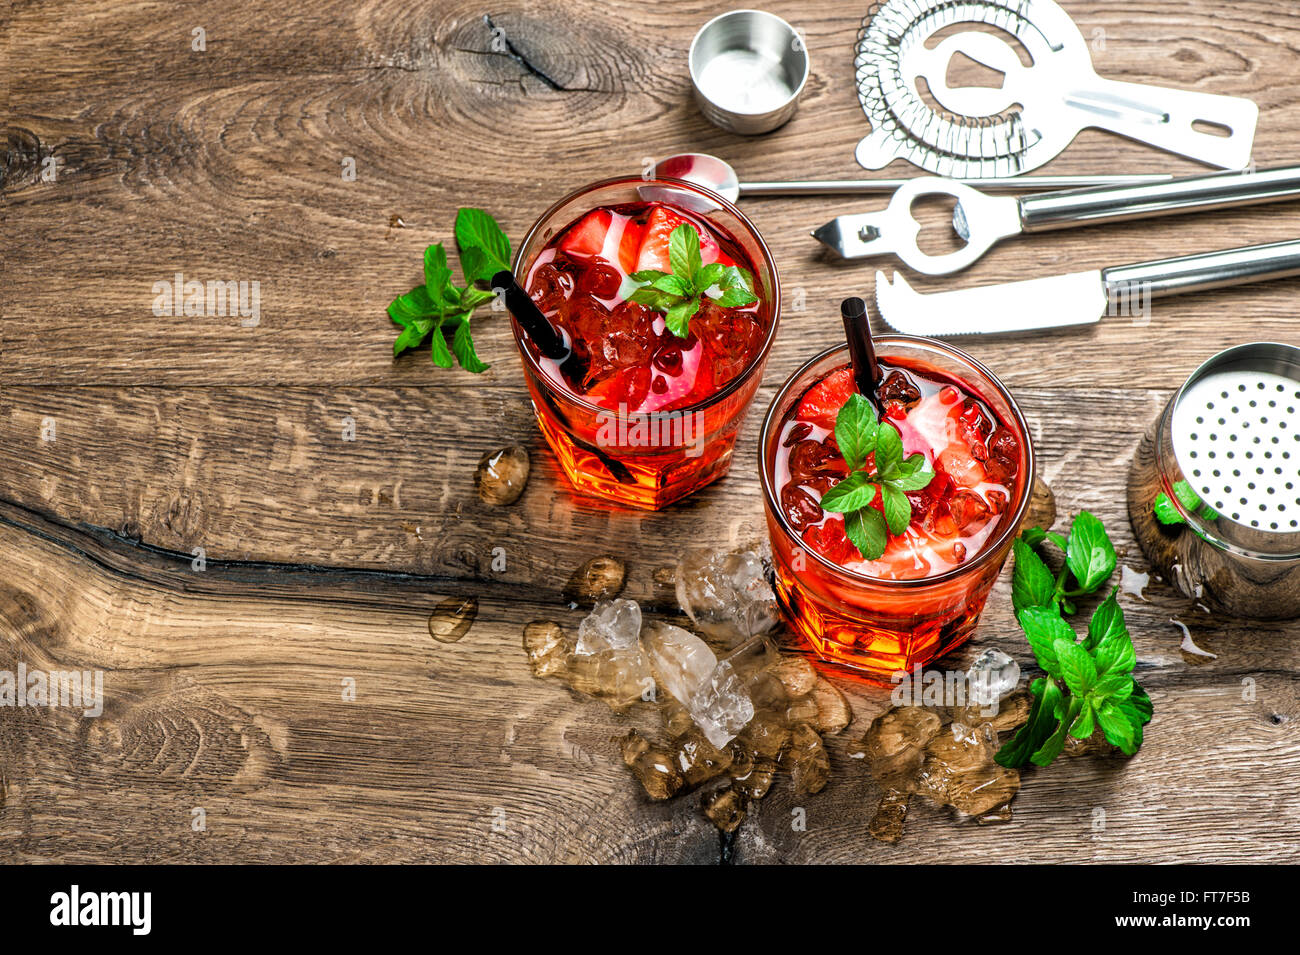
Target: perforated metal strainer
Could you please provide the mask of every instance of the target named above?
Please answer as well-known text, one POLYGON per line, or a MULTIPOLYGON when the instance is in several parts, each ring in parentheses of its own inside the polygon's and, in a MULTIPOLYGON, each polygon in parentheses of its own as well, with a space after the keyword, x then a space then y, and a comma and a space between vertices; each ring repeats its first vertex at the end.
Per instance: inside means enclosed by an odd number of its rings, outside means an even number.
POLYGON ((1218 517, 1210 520, 1224 541, 1262 554, 1291 556, 1300 552, 1300 348, 1276 343, 1253 343, 1226 350, 1200 366, 1176 396, 1171 415, 1170 439, 1181 475, 1218 517))
POLYGON ((1231 347, 1202 364, 1178 391, 1139 445, 1130 481, 1129 508, 1136 535, 1156 569, 1194 599, 1241 616, 1272 619, 1300 616, 1300 348, 1282 343, 1260 342, 1231 347), (1178 520, 1161 522, 1155 502, 1161 492, 1167 496, 1178 520))

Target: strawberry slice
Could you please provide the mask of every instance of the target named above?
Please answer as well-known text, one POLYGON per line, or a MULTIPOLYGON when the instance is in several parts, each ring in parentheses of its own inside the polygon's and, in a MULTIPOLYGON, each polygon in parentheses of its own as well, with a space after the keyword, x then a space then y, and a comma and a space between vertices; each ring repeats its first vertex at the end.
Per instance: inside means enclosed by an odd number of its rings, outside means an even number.
POLYGON ((565 234, 558 244, 559 249, 569 255, 579 257, 593 257, 601 254, 612 219, 610 210, 598 209, 587 214, 565 234))
POLYGON ((618 264, 624 274, 630 274, 637 269, 636 263, 639 250, 642 243, 644 232, 643 227, 631 219, 625 219, 623 232, 620 238, 618 246, 618 264))
POLYGON ((634 271, 653 269, 670 273, 669 241, 672 230, 683 224, 689 224, 699 232, 702 264, 708 264, 720 260, 718 243, 706 230, 665 205, 655 205, 648 216, 634 271))
POLYGON ((849 365, 830 374, 807 392, 799 404, 796 415, 799 420, 810 422, 820 427, 833 431, 837 413, 855 391, 852 370, 849 365))
POLYGON ((646 366, 641 366, 622 369, 588 388, 584 396, 601 407, 630 413, 640 412, 649 392, 652 371, 646 366))
POLYGON ((843 518, 831 517, 819 525, 815 525, 806 529, 802 537, 805 544, 820 555, 841 566, 861 560, 860 555, 845 533, 843 518))

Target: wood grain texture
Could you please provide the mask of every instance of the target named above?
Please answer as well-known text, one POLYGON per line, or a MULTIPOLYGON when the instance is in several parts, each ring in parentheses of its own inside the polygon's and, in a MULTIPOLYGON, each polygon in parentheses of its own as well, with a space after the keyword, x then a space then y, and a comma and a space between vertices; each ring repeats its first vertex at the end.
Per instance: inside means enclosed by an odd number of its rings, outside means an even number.
MULTIPOLYGON (((839 337, 836 304, 847 293, 871 294, 874 267, 826 261, 806 232, 838 213, 881 207, 886 200, 751 199, 743 205, 774 249, 786 293, 782 330, 729 477, 659 515, 612 511, 572 498, 536 431, 505 320, 495 312, 477 319, 479 354, 494 365, 483 377, 431 369, 425 352, 392 360, 386 302, 418 280, 423 246, 448 239, 458 205, 487 207, 515 239, 562 192, 682 150, 715 152, 751 179, 858 177, 851 151, 866 128, 853 90, 850 43, 866 5, 774 1, 766 6, 804 30, 814 67, 796 119, 774 135, 742 140, 706 124, 691 102, 684 52, 695 28, 725 5, 513 2, 489 8, 462 0, 168 5, 19 0, 0 13, 0 74, 7 78, 0 214, 0 667, 104 668, 106 713, 94 720, 64 709, 0 709, 0 861, 1046 861, 1300 861, 1300 626, 1209 618, 1160 582, 1124 605, 1157 714, 1134 761, 1077 760, 1026 775, 1010 825, 977 828, 915 805, 899 847, 879 846, 865 834, 880 793, 846 749, 887 702, 884 692, 829 672, 851 697, 857 722, 831 742, 833 781, 819 796, 795 797, 784 780, 726 846, 689 797, 652 805, 620 764, 614 737, 654 717, 619 714, 530 675, 519 644, 522 625, 542 617, 577 626, 558 590, 583 559, 608 551, 628 559, 628 593, 660 616, 677 610, 653 574, 689 546, 729 546, 764 534, 755 458, 760 413, 791 369, 839 337), (187 278, 260 282, 261 323, 244 328, 236 317, 155 317, 153 282, 187 278), (480 503, 470 478, 481 453, 512 442, 530 448, 534 473, 523 499, 505 510, 480 503), (459 644, 435 643, 426 622, 440 598, 473 596, 479 617, 459 644), (1171 619, 1183 620, 1214 660, 1192 667, 1171 619), (492 28, 503 30, 517 56, 494 51, 492 28), (790 827, 794 808, 807 809, 807 832, 790 827), (192 831, 192 809, 206 810, 207 831, 192 831), (207 51, 190 49, 195 27, 206 31, 207 51), (342 680, 356 680, 356 702, 341 699, 342 680)), ((1127 463, 1140 433, 1190 370, 1219 348, 1252 338, 1297 342, 1296 280, 1157 302, 1149 325, 1116 318, 1073 333, 962 342, 1001 376, 1022 403, 1062 515, 1087 507, 1104 519, 1129 567, 1145 568, 1123 512, 1127 463)), ((1287 2, 1068 2, 1103 76, 1255 98, 1262 110, 1254 157, 1261 167, 1292 161, 1300 126, 1300 12, 1287 2)), ((1294 205, 1050 234, 1001 246, 951 283, 908 277, 919 290, 973 285, 1296 237, 1294 205)), ((1194 163, 1088 131, 1042 173, 1198 171, 1194 163)), ((960 667, 990 644, 1032 663, 1012 618, 1005 574, 974 643, 950 662, 960 667)))

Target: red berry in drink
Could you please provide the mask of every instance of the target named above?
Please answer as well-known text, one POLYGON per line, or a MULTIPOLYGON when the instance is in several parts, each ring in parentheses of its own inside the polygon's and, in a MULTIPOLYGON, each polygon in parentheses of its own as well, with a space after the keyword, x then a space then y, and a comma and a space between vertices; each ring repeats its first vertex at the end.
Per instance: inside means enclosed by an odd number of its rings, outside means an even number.
POLYGON ((952 519, 958 530, 965 530, 976 524, 981 525, 987 521, 992 514, 990 507, 979 495, 969 490, 960 490, 955 493, 948 502, 948 506, 952 519))
POLYGON ((812 550, 831 561, 842 565, 849 562, 861 560, 860 554, 845 533, 843 518, 831 517, 821 524, 807 528, 801 537, 812 550))
POLYGON ((567 230, 558 244, 559 250, 571 256, 585 258, 595 257, 602 253, 612 219, 612 212, 606 209, 597 209, 587 214, 575 225, 567 230))
POLYGON ((609 299, 617 295, 622 285, 623 278, 620 272, 611 266, 601 263, 595 263, 587 268, 583 273, 578 286, 579 291, 598 298, 609 299))
POLYGON ((808 492, 797 486, 788 483, 782 490, 780 496, 783 510, 787 518, 796 531, 802 531, 809 526, 820 521, 823 515, 820 505, 808 492))
MULTIPOLYGON (((652 269, 667 272, 672 271, 669 252, 671 232, 680 225, 688 224, 694 227, 699 235, 702 264, 708 264, 719 261, 719 246, 707 229, 695 222, 690 221, 676 211, 664 205, 656 205, 651 210, 645 222, 645 226, 633 271, 652 269)), ((733 264, 729 258, 724 264, 733 264)))
POLYGON ((832 373, 808 390, 798 407, 796 417, 801 420, 825 429, 833 431, 838 411, 855 391, 855 387, 851 368, 845 367, 832 373))

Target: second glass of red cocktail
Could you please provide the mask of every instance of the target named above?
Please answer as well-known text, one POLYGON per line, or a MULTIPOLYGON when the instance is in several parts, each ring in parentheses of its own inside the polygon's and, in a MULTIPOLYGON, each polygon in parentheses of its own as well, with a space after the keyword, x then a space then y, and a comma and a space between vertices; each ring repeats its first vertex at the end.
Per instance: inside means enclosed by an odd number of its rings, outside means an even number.
POLYGON ((513 324, 539 426, 573 486, 585 495, 616 505, 661 509, 727 472, 738 430, 755 393, 778 324, 780 292, 776 268, 760 235, 738 209, 712 192, 681 181, 627 178, 595 183, 563 199, 542 215, 521 244, 514 263, 517 280, 566 344, 572 360, 549 359, 516 318, 513 324))
POLYGON ((946 343, 902 336, 875 338, 880 374, 876 408, 861 423, 872 435, 871 453, 851 467, 838 441, 853 440, 836 421, 856 391, 847 345, 821 353, 795 372, 775 398, 764 423, 760 446, 760 469, 774 561, 778 602, 788 623, 826 659, 850 665, 880 680, 949 652, 970 636, 1027 509, 1035 464, 1026 423, 1010 394, 982 364, 946 343), (891 429, 888 473, 897 474, 896 487, 867 489, 885 452, 876 448, 873 427, 891 429), (876 515, 848 507, 867 498, 876 515), (857 487, 855 499, 844 492, 857 487))

